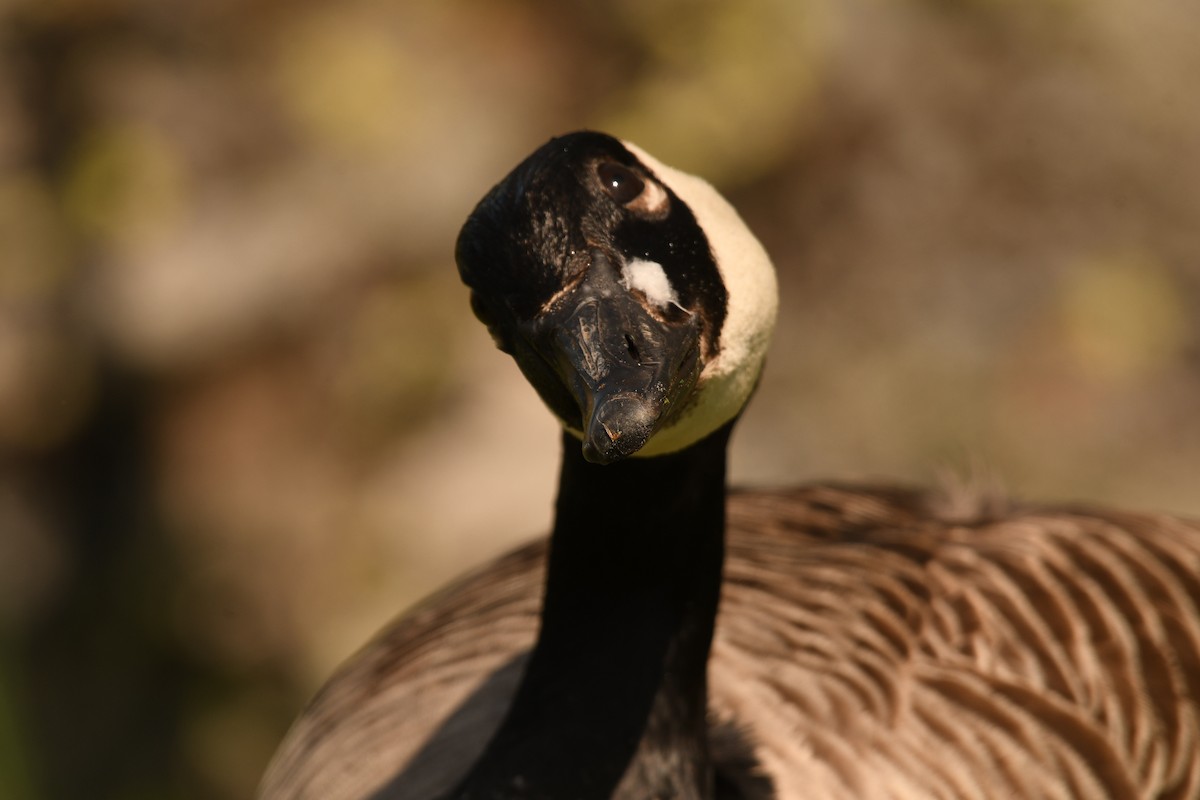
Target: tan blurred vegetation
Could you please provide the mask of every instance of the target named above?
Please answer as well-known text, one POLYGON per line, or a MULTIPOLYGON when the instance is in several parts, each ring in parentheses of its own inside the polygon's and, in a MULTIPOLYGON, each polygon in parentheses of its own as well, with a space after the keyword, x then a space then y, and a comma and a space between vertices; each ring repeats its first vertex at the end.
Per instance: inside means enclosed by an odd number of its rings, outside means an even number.
POLYGON ((557 458, 554 425, 470 316, 451 261, 456 228, 488 186, 549 135, 585 126, 609 130, 723 187, 778 260, 784 315, 762 389, 740 429, 733 470, 741 481, 778 483, 827 477, 929 480, 941 469, 984 464, 1024 498, 1100 500, 1200 514, 1200 110, 1200 5, 1162 0, 824 0, 553 2, 134 2, 130 0, 9 0, 0 11, 0 796, 7 798, 244 798, 286 725, 327 672, 392 614, 453 574, 546 526, 557 458))

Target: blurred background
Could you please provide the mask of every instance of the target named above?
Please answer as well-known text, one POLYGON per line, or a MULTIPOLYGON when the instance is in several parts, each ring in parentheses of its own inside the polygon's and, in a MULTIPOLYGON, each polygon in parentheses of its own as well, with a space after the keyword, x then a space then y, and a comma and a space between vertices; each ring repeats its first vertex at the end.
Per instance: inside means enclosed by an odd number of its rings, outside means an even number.
POLYGON ((470 314, 451 259, 456 230, 480 195, 551 134, 592 126, 636 141, 667 163, 705 175, 728 194, 774 255, 781 273, 784 312, 762 389, 740 428, 732 469, 740 483, 772 484, 830 477, 932 481, 943 471, 995 473, 1018 497, 1100 501, 1200 515, 1200 41, 1200 4, 1161 0, 637 0, 594 2, 180 0, 5 0, 0 6, 0 798, 247 798, 286 726, 331 669, 396 612, 463 569, 545 529, 556 475, 556 426, 470 314))

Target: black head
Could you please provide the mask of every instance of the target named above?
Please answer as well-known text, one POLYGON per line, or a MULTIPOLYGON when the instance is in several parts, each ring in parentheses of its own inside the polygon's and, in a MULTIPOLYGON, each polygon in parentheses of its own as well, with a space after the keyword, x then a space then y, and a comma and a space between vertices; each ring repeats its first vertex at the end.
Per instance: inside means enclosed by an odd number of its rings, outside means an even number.
MULTIPOLYGON (((690 406, 703 371, 720 351, 728 301, 727 288, 706 234, 693 211, 659 172, 674 172, 609 135, 581 131, 554 139, 529 156, 483 198, 465 223, 457 241, 456 257, 462 279, 471 289, 471 306, 503 351, 510 353, 552 411, 583 439, 585 457, 607 463, 638 452, 657 431, 670 424, 690 406)), ((684 179, 712 189, 688 175, 684 179)))

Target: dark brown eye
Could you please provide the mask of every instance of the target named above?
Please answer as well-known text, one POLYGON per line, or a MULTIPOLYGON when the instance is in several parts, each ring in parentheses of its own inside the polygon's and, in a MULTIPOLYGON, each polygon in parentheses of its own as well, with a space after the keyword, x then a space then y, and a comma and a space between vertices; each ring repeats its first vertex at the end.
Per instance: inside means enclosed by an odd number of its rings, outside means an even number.
POLYGON ((614 201, 622 205, 628 204, 640 196, 646 187, 643 179, 631 170, 615 162, 607 161, 597 165, 597 174, 604 189, 614 201))

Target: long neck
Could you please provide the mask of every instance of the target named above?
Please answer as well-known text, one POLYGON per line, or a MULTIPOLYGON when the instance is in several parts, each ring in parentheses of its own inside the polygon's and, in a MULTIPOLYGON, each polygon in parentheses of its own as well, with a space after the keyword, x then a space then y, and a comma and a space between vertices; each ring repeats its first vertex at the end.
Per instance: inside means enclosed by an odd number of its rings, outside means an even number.
POLYGON ((602 467, 583 461, 578 441, 565 434, 561 480, 551 545, 540 635, 509 713, 487 750, 452 796, 472 800, 500 798, 710 798, 712 779, 706 744, 706 668, 719 597, 723 552, 726 450, 731 423, 685 451, 653 458, 633 458, 602 467))

